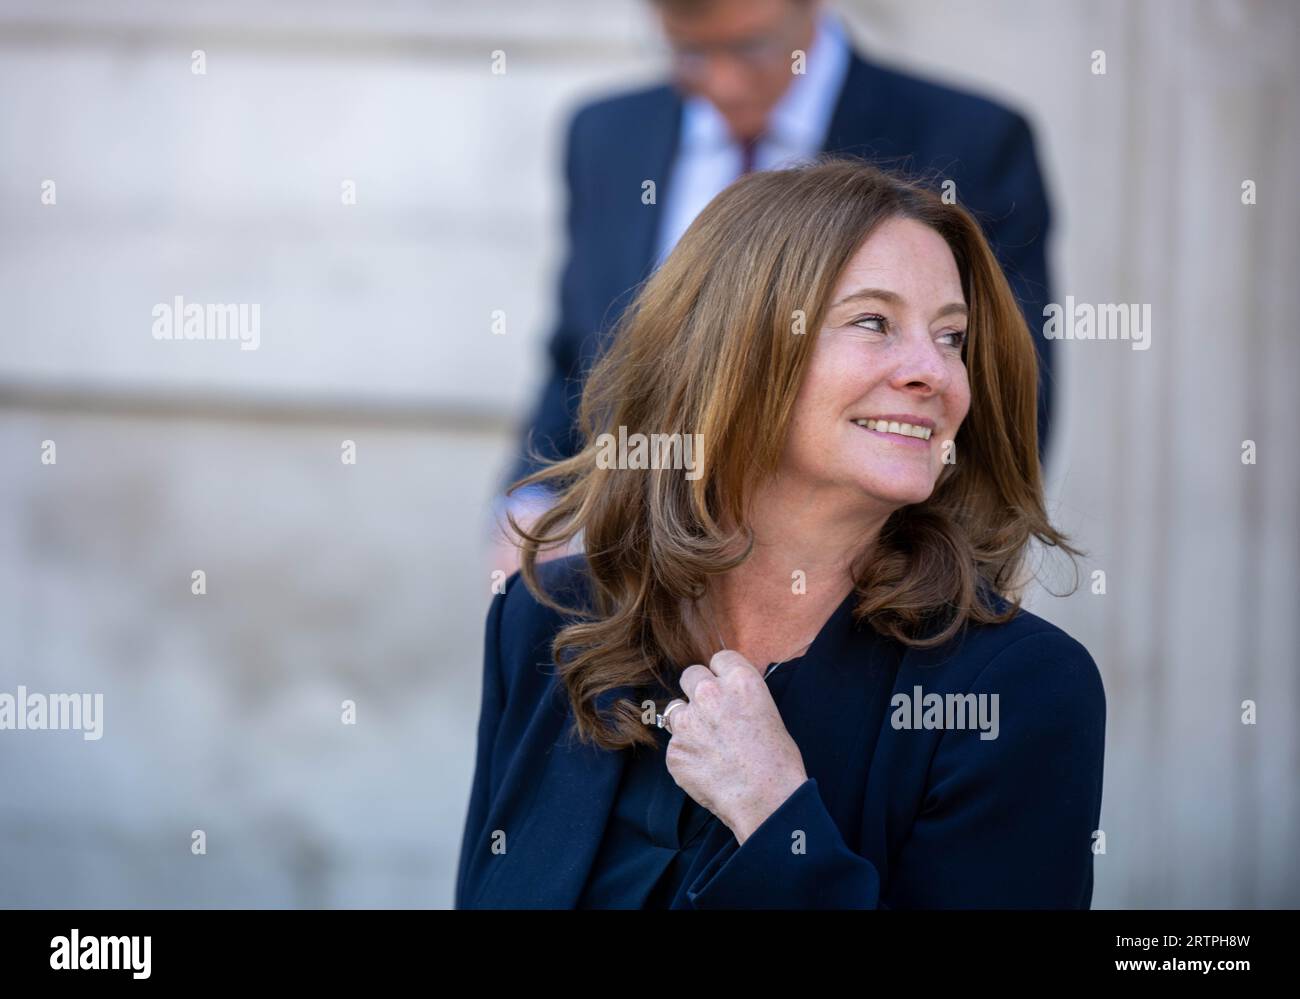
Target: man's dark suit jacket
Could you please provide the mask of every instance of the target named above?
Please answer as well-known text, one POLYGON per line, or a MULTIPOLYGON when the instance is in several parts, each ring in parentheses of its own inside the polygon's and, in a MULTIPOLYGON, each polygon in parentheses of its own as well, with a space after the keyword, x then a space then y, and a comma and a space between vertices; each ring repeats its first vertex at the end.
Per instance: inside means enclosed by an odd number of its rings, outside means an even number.
MULTIPOLYGON (((668 180, 677 145, 683 99, 666 84, 602 100, 579 109, 568 127, 564 164, 567 192, 567 255, 561 278, 558 322, 549 339, 549 371, 524 436, 547 457, 572 456, 580 445, 575 413, 583 379, 608 332, 654 265, 660 206, 641 202, 642 183, 654 179, 660 204, 673 197, 668 180)), ((867 158, 881 166, 955 180, 957 201, 975 213, 997 253, 1033 333, 1040 360, 1039 419, 1040 456, 1044 453, 1050 411, 1052 344, 1042 336, 1043 307, 1051 300, 1045 254, 1050 209, 1030 129, 1022 116, 991 101, 876 66, 853 52, 823 151, 867 158)), ((537 468, 523 446, 512 469, 510 482, 537 468)))
MULTIPOLYGON (((802 755, 808 779, 740 845, 721 821, 709 828, 672 908, 1088 908, 1093 888, 1092 832, 1098 828, 1103 778, 1105 695, 1097 667, 1084 647, 1060 629, 1024 610, 1004 626, 971 626, 961 641, 939 651, 913 651, 852 620, 853 595, 840 605, 795 669, 807 672, 779 706, 802 755), (918 686, 924 694, 998 694, 998 737, 981 740, 979 728, 897 728, 896 694, 916 700, 918 686), (794 832, 802 831, 806 853, 792 852, 794 832)), ((586 746, 568 731, 573 716, 550 654, 550 642, 563 622, 559 614, 538 604, 516 572, 491 603, 487 621, 477 753, 455 889, 456 908, 573 908, 582 893, 612 808, 627 754, 586 746)), ((585 559, 575 554, 538 567, 546 589, 568 605, 588 606, 585 559)), ((632 687, 619 687, 597 700, 603 711, 618 697, 638 700, 632 687)))

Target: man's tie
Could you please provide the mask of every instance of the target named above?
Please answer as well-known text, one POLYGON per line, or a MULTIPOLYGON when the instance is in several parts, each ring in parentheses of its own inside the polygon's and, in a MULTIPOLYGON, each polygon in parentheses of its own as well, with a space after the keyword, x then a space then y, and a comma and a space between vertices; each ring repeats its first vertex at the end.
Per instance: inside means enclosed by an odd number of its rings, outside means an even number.
POLYGON ((755 169, 755 160, 757 147, 761 137, 756 137, 746 140, 741 140, 742 156, 741 177, 751 172, 755 169))

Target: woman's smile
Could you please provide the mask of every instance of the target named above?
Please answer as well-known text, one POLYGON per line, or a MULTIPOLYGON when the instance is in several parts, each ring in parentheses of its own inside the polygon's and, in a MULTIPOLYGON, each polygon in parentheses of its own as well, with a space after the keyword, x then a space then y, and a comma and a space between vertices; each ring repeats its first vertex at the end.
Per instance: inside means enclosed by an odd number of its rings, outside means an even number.
POLYGON ((914 417, 910 420, 882 418, 859 418, 851 421, 857 426, 889 442, 922 450, 928 450, 934 428, 931 421, 922 422, 923 418, 914 417))

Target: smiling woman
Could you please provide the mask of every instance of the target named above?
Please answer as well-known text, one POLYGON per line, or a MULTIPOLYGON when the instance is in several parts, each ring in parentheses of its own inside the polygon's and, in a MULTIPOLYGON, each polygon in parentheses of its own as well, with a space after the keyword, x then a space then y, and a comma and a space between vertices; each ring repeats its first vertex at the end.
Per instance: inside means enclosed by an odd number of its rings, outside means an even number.
POLYGON ((1092 895, 1091 837, 1099 819, 1105 706, 1098 670, 1083 646, 1018 605, 1024 555, 1031 539, 1077 554, 1045 516, 1037 455, 1034 345, 1013 296, 975 220, 927 189, 852 160, 744 176, 708 205, 639 294, 587 382, 581 406, 586 448, 515 484, 549 483, 561 490, 557 504, 526 531, 521 565, 489 612, 478 756, 458 875, 457 906, 746 907, 1086 906, 1092 895), (693 479, 672 468, 618 468, 596 461, 599 437, 623 426, 637 432, 699 434, 708 447, 693 479), (899 724, 887 709, 900 691, 924 701, 989 704, 1000 720, 994 737, 952 713, 935 724, 899 724), (586 553, 539 564, 538 551, 581 537, 586 553))

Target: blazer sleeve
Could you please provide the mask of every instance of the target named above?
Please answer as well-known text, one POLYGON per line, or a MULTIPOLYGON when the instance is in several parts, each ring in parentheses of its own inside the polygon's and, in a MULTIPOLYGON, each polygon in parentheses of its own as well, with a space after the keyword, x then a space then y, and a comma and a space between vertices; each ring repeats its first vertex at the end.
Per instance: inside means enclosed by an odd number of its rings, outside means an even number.
POLYGON ((494 595, 486 619, 480 714, 477 729, 477 747, 466 820, 461 841, 453 908, 462 909, 467 901, 465 897, 466 879, 473 850, 484 848, 483 829, 490 801, 490 784, 493 746, 505 706, 505 690, 500 667, 500 627, 504 604, 511 585, 520 577, 515 572, 502 592, 494 595))
POLYGON ((1099 672, 1084 647, 1059 629, 1024 636, 1000 652, 980 673, 969 692, 999 694, 997 738, 981 739, 978 728, 944 731, 935 751, 920 811, 891 864, 887 885, 876 865, 849 847, 826 807, 814 777, 802 784, 740 846, 734 841, 709 862, 687 891, 695 908, 1088 908, 1092 890, 1092 834, 1099 820, 1104 748, 1105 700, 1099 672))

